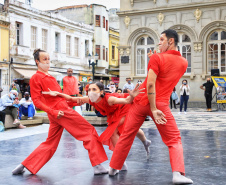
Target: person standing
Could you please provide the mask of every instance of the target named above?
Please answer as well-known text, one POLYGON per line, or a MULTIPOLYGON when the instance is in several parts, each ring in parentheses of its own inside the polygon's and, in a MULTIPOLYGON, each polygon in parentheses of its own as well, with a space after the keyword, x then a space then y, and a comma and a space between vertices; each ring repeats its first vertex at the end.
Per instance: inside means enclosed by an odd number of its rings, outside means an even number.
POLYGON ((78 81, 76 77, 72 76, 73 74, 73 70, 72 68, 68 68, 67 71, 67 76, 66 76, 62 79, 63 83, 63 93, 64 93, 71 96, 77 96, 79 93, 78 85, 78 81))
POLYGON ((207 78, 207 82, 200 86, 201 89, 205 91, 204 95, 206 99, 207 112, 208 111, 212 111, 211 107, 212 97, 212 92, 214 84, 210 79, 211 78, 207 78))
POLYGON ((131 78, 129 77, 130 78, 126 78, 127 83, 123 86, 123 90, 126 89, 133 90, 135 87, 133 83, 131 83, 131 78))
POLYGON ((20 87, 18 83, 17 85, 17 79, 15 78, 14 77, 13 82, 10 87, 10 92, 12 89, 14 84, 16 87, 16 89, 19 94, 20 92, 20 87))
MULTIPOLYGON (((88 96, 89 85, 92 84, 92 80, 91 77, 88 81, 88 84, 85 86, 86 96, 88 96)), ((91 107, 92 108, 90 104, 86 103, 86 111, 91 111, 91 107)))
POLYGON ((176 107, 176 101, 178 98, 176 91, 176 88, 174 87, 173 91, 170 97, 170 106, 172 110, 172 104, 174 104, 174 109, 178 109, 176 107))
POLYGON ((51 97, 50 95, 42 93, 42 92, 51 90, 59 92, 62 92, 61 88, 56 80, 53 76, 49 75, 48 71, 50 67, 50 61, 49 54, 43 50, 37 49, 33 53, 35 62, 38 68, 37 72, 34 74, 30 80, 32 99, 36 107, 46 112, 50 121, 49 133, 47 139, 36 148, 25 160, 12 171, 13 175, 21 174, 26 167, 32 174, 36 174, 52 157, 57 149, 59 143, 64 129, 65 129, 75 138, 83 142, 83 146, 88 152, 90 161, 92 165, 94 170, 94 174, 108 173, 106 169, 100 164, 107 160, 107 156, 103 147, 101 143, 98 139, 100 139, 94 127, 89 123, 80 115, 74 110, 69 107, 65 99, 60 97, 51 97), (44 103, 41 98, 44 98, 46 102, 44 103))
POLYGON ((173 184, 184 184, 193 183, 192 180, 185 177, 185 170, 184 165, 183 150, 180 133, 175 120, 169 108, 169 99, 173 89, 183 75, 187 68, 188 64, 187 60, 181 56, 180 52, 177 51, 178 35, 175 30, 168 29, 161 33, 159 44, 160 54, 153 54, 150 59, 148 66, 148 73, 147 77, 139 89, 146 88, 145 94, 140 94, 134 99, 134 103, 132 104, 126 120, 124 124, 124 130, 115 147, 110 163, 109 176, 115 176, 122 167, 131 147, 138 130, 143 123, 147 115, 150 115, 155 123, 164 143, 168 146, 171 166, 173 174, 173 184))
POLYGON ((188 114, 186 113, 187 109, 187 104, 189 99, 190 89, 190 88, 186 79, 185 78, 182 82, 182 85, 180 87, 180 97, 181 95, 180 100, 180 112, 177 114, 181 114, 182 113, 183 105, 184 103, 184 114, 188 114))
POLYGON ((110 92, 111 93, 115 93, 116 91, 116 87, 114 82, 112 81, 111 80, 109 88, 110 92))

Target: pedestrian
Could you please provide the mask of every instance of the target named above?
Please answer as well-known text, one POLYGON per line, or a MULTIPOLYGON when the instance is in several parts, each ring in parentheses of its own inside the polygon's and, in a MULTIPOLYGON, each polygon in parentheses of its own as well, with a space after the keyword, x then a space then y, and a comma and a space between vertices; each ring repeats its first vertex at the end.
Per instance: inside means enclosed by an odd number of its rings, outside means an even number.
POLYGON ((181 114, 182 113, 183 105, 184 103, 184 114, 188 114, 186 113, 187 109, 187 104, 189 99, 190 89, 190 88, 186 79, 185 78, 182 82, 182 85, 180 87, 180 112, 177 114, 181 114))
POLYGON ((176 92, 176 88, 174 87, 173 91, 170 97, 170 106, 172 110, 172 104, 174 104, 174 109, 178 109, 176 107, 176 101, 178 98, 178 96, 176 92))
POLYGON ((10 94, 3 95, 1 98, 2 102, 2 105, 1 110, 5 112, 5 114, 11 115, 13 119, 13 124, 18 128, 23 129, 27 127, 25 126, 23 126, 18 119, 18 106, 19 108, 18 92, 16 90, 12 90, 8 93, 10 94))
POLYGON ((116 91, 116 87, 114 82, 112 80, 110 83, 109 89, 111 93, 115 93, 116 91))
POLYGON ((210 79, 211 78, 207 78, 207 82, 200 86, 201 89, 205 91, 204 94, 206 101, 207 111, 212 111, 211 107, 212 97, 212 92, 214 84, 210 79))
MULTIPOLYGON (((180 131, 179 131, 173 116, 168 105, 169 99, 173 89, 183 75, 187 68, 188 63, 186 59, 182 57, 179 51, 177 51, 178 34, 173 30, 168 29, 162 32, 160 37, 159 46, 160 54, 153 54, 150 59, 148 66, 148 73, 147 77, 140 88, 146 88, 145 94, 140 94, 134 99, 134 103, 132 104, 125 123, 123 132, 120 137, 115 147, 110 163, 109 175, 114 176, 121 169, 128 154, 137 132, 144 121, 147 115, 150 115, 155 123, 164 143, 168 146, 171 166, 173 174, 173 183, 178 184, 193 183, 192 180, 185 177, 185 172, 183 154, 183 149, 181 141, 180 131)), ((159 172, 160 176, 161 172, 159 172)))
MULTIPOLYGON (((53 96, 57 95, 58 96, 66 98, 67 101, 74 102, 80 101, 84 103, 88 103, 92 105, 102 116, 107 116, 108 120, 108 126, 105 131, 101 134, 99 139, 103 144, 108 145, 110 150, 114 150, 114 148, 118 140, 120 135, 123 131, 124 123, 127 114, 129 110, 134 98, 144 89, 138 90, 139 86, 138 84, 132 92, 128 90, 128 94, 106 93, 104 91, 104 86, 100 83, 96 83, 90 84, 88 96, 80 98, 71 97, 61 93, 57 92, 49 92, 53 96)), ((137 137, 141 140, 144 146, 148 157, 149 153, 149 147, 152 141, 147 140, 143 132, 140 128, 137 133, 137 137)), ((127 169, 126 165, 125 163, 124 168, 127 169)))
POLYGON ((78 96, 81 97, 83 96, 83 85, 82 87, 81 82, 78 82, 78 86, 79 92, 78 96))
POLYGON ((12 90, 13 86, 17 86, 15 87, 14 88, 18 91, 16 92, 20 93, 20 87, 18 83, 17 85, 17 79, 15 78, 14 77, 13 82, 10 87, 10 92, 12 90))
POLYGON ((126 89, 133 90, 135 87, 133 83, 131 83, 131 78, 129 77, 127 78, 126 79, 127 83, 123 86, 123 90, 126 89))
POLYGON ((137 83, 140 85, 142 84, 142 80, 139 79, 137 83))
POLYGON ((101 142, 98 141, 99 137, 94 127, 90 124, 79 114, 74 110, 68 107, 68 105, 65 99, 57 96, 55 97, 46 94, 42 94, 43 91, 47 91, 50 89, 54 91, 62 92, 61 88, 55 78, 49 75, 48 71, 50 67, 50 59, 48 53, 40 49, 36 49, 33 54, 34 55, 34 59, 38 68, 37 72, 32 77, 30 80, 32 99, 36 107, 46 112, 48 115, 50 122, 49 132, 47 139, 36 148, 25 160, 12 171, 14 175, 23 173, 24 168, 27 168, 32 174, 36 174, 53 156, 58 146, 61 136, 63 132, 64 128, 75 138, 83 142, 84 148, 88 151, 90 160, 94 170, 94 174, 98 174, 107 173, 107 170, 100 164, 108 159, 101 142), (45 103, 41 101, 41 97, 44 97, 45 103))
MULTIPOLYGON (((88 83, 85 87, 86 95, 87 97, 88 93, 89 86, 92 82, 92 79, 91 78, 88 80, 88 83)), ((91 111, 92 108, 90 104, 86 103, 86 111, 91 111)))
POLYGON ((32 120, 35 114, 35 108, 32 100, 29 93, 27 92, 24 93, 24 98, 21 99, 19 103, 21 106, 20 105, 19 116, 20 120, 22 116, 22 115, 27 116, 29 117, 26 119, 31 120, 32 120))

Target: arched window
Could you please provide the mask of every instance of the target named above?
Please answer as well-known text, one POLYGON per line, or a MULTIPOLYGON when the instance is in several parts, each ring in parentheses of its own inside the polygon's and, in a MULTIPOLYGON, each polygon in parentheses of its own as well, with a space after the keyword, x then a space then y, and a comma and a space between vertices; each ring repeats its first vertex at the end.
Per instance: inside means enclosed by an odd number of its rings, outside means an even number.
POLYGON ((207 72, 211 72, 211 69, 219 69, 221 73, 226 73, 226 57, 225 59, 226 53, 226 31, 218 30, 220 31, 215 31, 215 32, 211 34, 208 40, 208 47, 207 45, 208 50, 208 54, 207 61, 208 59, 207 66, 207 72))
POLYGON ((181 33, 178 33, 179 39, 178 45, 178 49, 183 57, 187 59, 188 63, 188 65, 187 69, 185 73, 191 73, 191 40, 189 36, 185 34, 181 33))
POLYGON ((140 76, 147 75, 147 70, 149 59, 147 55, 151 49, 153 53, 155 47, 154 42, 154 41, 151 37, 147 36, 143 36, 138 40, 136 48, 136 75, 142 75, 140 76))

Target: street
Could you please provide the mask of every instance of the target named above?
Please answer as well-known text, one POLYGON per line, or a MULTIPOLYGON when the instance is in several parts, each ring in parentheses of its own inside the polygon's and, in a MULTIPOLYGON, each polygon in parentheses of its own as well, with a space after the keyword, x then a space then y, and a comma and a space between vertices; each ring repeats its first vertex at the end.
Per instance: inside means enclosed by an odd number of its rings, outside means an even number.
MULTIPOLYGON (((150 149, 151 153, 149 159, 146 158, 146 154, 142 143, 136 138, 127 159, 128 171, 120 172, 117 176, 109 178, 109 175, 100 175, 94 176, 87 152, 83 147, 82 142, 76 140, 65 130, 63 134, 58 149, 53 157, 35 176, 26 170, 24 174, 13 176, 10 172, 31 153, 47 136, 49 124, 45 124, 28 128, 23 130, 13 129, 8 130, 0 134, 1 147, 0 150, 0 160, 1 164, 0 169, 1 179, 0 184, 9 185, 13 184, 22 185, 32 184, 33 185, 50 184, 63 185, 67 184, 84 185, 106 185, 110 184, 125 185, 143 185, 147 184, 160 185, 171 185, 172 176, 167 147, 162 143, 161 138, 155 126, 152 121, 146 121, 142 127, 146 135, 152 142, 150 149)), ((182 114, 178 115, 177 110, 173 110, 174 115, 181 133, 184 152, 186 175, 192 179, 195 185, 217 185, 224 184, 226 179, 226 173, 225 169, 226 163, 226 116, 225 112, 204 112, 203 109, 189 109, 187 115, 182 114)), ((112 154, 106 146, 105 149, 109 160, 102 164, 107 168, 112 154)), ((104 131, 105 127, 95 127, 99 135, 104 131)))

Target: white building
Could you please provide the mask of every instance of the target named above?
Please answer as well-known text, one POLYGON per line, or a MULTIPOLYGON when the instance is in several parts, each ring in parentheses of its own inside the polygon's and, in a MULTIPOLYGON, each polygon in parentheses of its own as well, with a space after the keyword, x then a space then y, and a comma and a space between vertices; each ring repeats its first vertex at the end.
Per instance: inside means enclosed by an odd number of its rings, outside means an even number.
POLYGON ((98 64, 96 68, 96 73, 100 73, 99 74, 95 74, 95 79, 97 79, 101 78, 105 80, 108 80, 110 75, 106 75, 106 69, 108 69, 109 65, 109 23, 108 12, 105 6, 96 4, 93 4, 89 5, 82 5, 70 6, 62 7, 52 11, 50 12, 57 12, 61 15, 73 21, 80 22, 90 25, 92 25, 94 28, 93 48, 93 52, 90 52, 86 54, 91 54, 93 57, 96 53, 99 55, 98 64))
POLYGON ((219 69, 222 76, 226 76, 226 59, 225 55, 226 51, 226 0, 173 0, 121 0, 119 16, 120 22, 120 55, 124 57, 120 65, 120 87, 125 83, 125 77, 132 77, 133 83, 137 83, 138 78, 144 80, 147 75, 147 67, 149 60, 147 54, 150 49, 158 49, 158 45, 161 32, 169 28, 176 30, 179 35, 179 49, 181 53, 188 61, 188 67, 186 72, 178 84, 176 88, 178 92, 182 79, 187 79, 191 88, 189 100, 197 102, 204 101, 204 92, 199 88, 211 74, 211 69, 219 69))
POLYGON ((83 76, 79 74, 90 74, 91 69, 89 69, 86 53, 92 53, 92 43, 94 31, 92 26, 70 20, 54 12, 45 12, 33 8, 29 5, 13 0, 9 0, 9 6, 8 8, 10 20, 10 55, 13 61, 11 65, 12 73, 11 78, 20 78, 26 81, 20 81, 26 83, 35 72, 37 68, 33 59, 33 49, 40 48, 47 51, 50 55, 51 65, 50 73, 59 81, 66 75, 66 70, 71 67, 74 71, 74 75, 79 79, 83 76))

